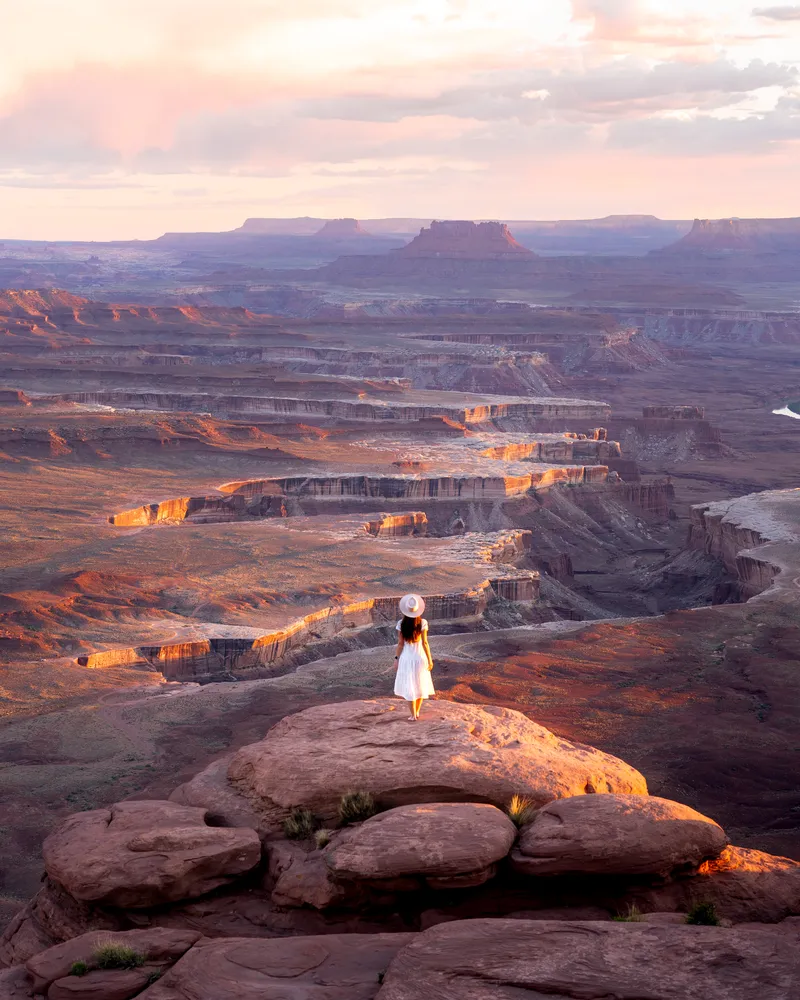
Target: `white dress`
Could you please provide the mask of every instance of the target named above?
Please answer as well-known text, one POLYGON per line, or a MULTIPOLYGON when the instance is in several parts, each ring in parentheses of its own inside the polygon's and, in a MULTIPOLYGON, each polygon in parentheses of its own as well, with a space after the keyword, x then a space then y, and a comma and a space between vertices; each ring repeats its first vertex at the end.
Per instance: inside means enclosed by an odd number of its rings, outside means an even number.
MULTIPOLYGON (((419 639, 414 642, 405 641, 399 658, 394 689, 394 694, 408 701, 427 698, 435 694, 430 671, 428 667, 428 659, 423 644, 422 637, 428 628, 428 623, 424 618, 421 623, 422 627, 422 633, 419 639)), ((398 621, 396 627, 396 631, 400 632, 402 622, 398 621)))

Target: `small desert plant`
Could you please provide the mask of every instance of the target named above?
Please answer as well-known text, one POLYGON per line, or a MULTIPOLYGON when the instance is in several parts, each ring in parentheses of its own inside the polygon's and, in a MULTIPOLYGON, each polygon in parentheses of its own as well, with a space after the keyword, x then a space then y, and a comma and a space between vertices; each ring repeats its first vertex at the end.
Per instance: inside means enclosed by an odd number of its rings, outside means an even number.
POLYGON ((624 913, 619 914, 613 918, 614 921, 621 922, 643 922, 643 914, 635 904, 630 904, 624 913))
POLYGON ((338 814, 341 825, 346 825, 366 820, 375 815, 378 810, 374 799, 371 793, 362 791, 351 791, 341 796, 338 809, 338 814))
POLYGON ((720 926, 720 920, 714 903, 710 902, 699 902, 692 907, 687 914, 685 923, 691 925, 720 926))
POLYGON ((131 969, 139 967, 145 963, 145 956, 123 943, 112 941, 107 941, 96 948, 93 954, 94 964, 101 969, 131 969))
POLYGON ((81 977, 85 975, 89 972, 89 967, 86 962, 78 960, 72 963, 69 975, 74 976, 81 977))
POLYGON ((159 970, 154 970, 148 975, 147 984, 148 986, 153 984, 159 980, 162 976, 163 972, 159 970))
POLYGON ((506 810, 509 817, 515 825, 520 828, 533 820, 536 809, 534 803, 528 798, 515 794, 508 803, 506 810))
POLYGON ((317 849, 322 849, 330 843, 331 835, 331 830, 323 828, 316 831, 314 835, 315 842, 317 849))
POLYGON ((304 808, 296 807, 291 811, 289 815, 284 821, 283 826, 284 832, 287 838, 297 840, 306 839, 312 837, 319 824, 317 819, 310 810, 304 808))

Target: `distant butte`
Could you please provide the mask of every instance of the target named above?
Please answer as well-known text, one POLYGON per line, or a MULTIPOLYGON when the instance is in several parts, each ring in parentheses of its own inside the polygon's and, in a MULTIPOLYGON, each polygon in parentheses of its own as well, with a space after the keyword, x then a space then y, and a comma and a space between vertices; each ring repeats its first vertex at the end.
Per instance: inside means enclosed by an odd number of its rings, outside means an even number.
POLYGON ((719 220, 704 220, 696 219, 690 232, 678 241, 657 252, 667 254, 729 252, 735 251, 752 253, 781 252, 800 252, 800 218, 770 219, 744 219, 728 218, 719 220))
POLYGON ((497 222, 445 221, 433 221, 428 228, 422 228, 417 236, 407 246, 391 252, 397 256, 422 258, 431 257, 483 260, 534 257, 534 253, 515 240, 507 225, 497 222))
POLYGON ((359 221, 353 218, 341 218, 343 219, 328 220, 315 235, 319 237, 332 238, 338 239, 364 236, 367 237, 372 235, 361 226, 359 221))

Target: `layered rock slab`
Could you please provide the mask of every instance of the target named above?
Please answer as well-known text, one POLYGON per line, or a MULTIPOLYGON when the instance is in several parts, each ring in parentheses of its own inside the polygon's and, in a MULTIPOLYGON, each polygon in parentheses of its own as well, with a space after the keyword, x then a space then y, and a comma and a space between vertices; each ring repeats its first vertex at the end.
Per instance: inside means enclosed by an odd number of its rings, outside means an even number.
MULTIPOLYGON (((84 934, 41 952, 27 961, 26 967, 31 979, 34 992, 45 993, 52 984, 67 977, 71 978, 70 973, 73 963, 81 961, 90 966, 93 954, 100 945, 111 943, 129 947, 142 956, 151 970, 174 963, 202 936, 198 931, 154 928, 116 933, 105 931, 95 931, 84 934)), ((144 975, 146 981, 149 972, 144 975)))
POLYGON ((160 980, 140 995, 147 1000, 280 1000, 290 997, 306 1000, 372 1000, 380 988, 380 979, 398 950, 413 940, 414 934, 350 934, 256 940, 243 938, 234 938, 205 941, 194 947, 160 980))
POLYGON ((473 803, 431 803, 399 807, 377 815, 342 835, 335 847, 325 853, 325 859, 335 879, 362 881, 403 879, 407 878, 424 879, 435 887, 481 884, 493 875, 495 864, 507 855, 516 837, 516 828, 506 815, 492 805, 473 803))
POLYGON ((800 978, 800 954, 793 936, 770 928, 747 930, 711 927, 663 926, 641 923, 572 922, 482 919, 441 924, 419 935, 409 946, 401 950, 390 966, 378 996, 379 1000, 428 1000, 433 997, 458 997, 464 1000, 519 1000, 526 996, 562 1000, 613 998, 621 1000, 785 1000, 794 995, 800 978))
POLYGON ((466 705, 444 701, 428 704, 420 723, 409 724, 405 705, 397 700, 383 699, 318 706, 281 720, 262 741, 238 750, 228 768, 228 779, 259 816, 262 831, 276 831, 290 810, 300 805, 326 819, 334 819, 341 795, 358 788, 371 792, 384 808, 427 802, 470 801, 487 803, 503 808, 514 794, 521 794, 539 806, 557 798, 590 793, 648 794, 645 778, 637 771, 618 759, 590 747, 561 739, 518 712, 493 706, 466 705))
POLYGON ((583 796, 555 800, 540 809, 531 823, 524 827, 512 856, 513 864, 518 871, 533 875, 553 875, 575 872, 611 874, 666 874, 678 868, 697 866, 707 859, 717 858, 728 844, 728 837, 718 824, 687 806, 658 797, 619 795, 583 796))
POLYGON ((189 807, 165 801, 130 801, 115 804, 110 808, 79 813, 70 817, 46 839, 43 848, 44 863, 49 876, 77 900, 123 907, 140 908, 197 897, 228 882, 258 864, 261 854, 259 837, 253 830, 245 828, 229 829, 206 826, 206 809, 189 807))

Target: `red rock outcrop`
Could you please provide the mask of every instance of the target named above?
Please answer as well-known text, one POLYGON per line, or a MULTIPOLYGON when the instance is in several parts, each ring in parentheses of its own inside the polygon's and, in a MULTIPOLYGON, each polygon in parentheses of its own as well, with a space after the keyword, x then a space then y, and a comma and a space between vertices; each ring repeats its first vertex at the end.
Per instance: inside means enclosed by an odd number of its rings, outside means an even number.
POLYGON ((423 227, 415 238, 403 248, 391 252, 395 256, 406 257, 435 257, 480 260, 497 260, 522 257, 532 258, 537 256, 515 240, 507 225, 497 222, 445 221, 433 221, 428 229, 423 227))
POLYGON ((727 835, 718 824, 685 805, 656 797, 601 795, 560 799, 548 804, 538 811, 532 822, 523 828, 518 845, 513 854, 513 862, 517 870, 532 875, 548 875, 572 872, 643 874, 665 874, 682 867, 697 867, 705 860, 719 857, 728 843, 727 835))
POLYGON ((327 934, 323 936, 264 939, 232 938, 204 941, 193 948, 161 979, 143 994, 143 1000, 263 1000, 290 997, 305 1000, 372 1000, 379 992, 384 972, 397 951, 414 939, 411 933, 389 934, 327 934))
POLYGON ((260 742, 238 751, 228 767, 228 780, 259 816, 264 830, 277 829, 292 807, 305 806, 324 818, 335 816, 340 796, 352 788, 368 788, 384 806, 443 801, 483 801, 503 808, 514 794, 526 795, 539 805, 567 795, 606 792, 646 794, 645 778, 623 762, 585 746, 562 741, 518 712, 436 701, 426 707, 425 725, 409 727, 405 708, 396 700, 376 700, 315 707, 283 720, 260 742))
POLYGON ((489 804, 446 802, 401 806, 379 814, 340 836, 335 845, 325 852, 325 860, 335 879, 350 881, 387 882, 398 879, 408 880, 422 887, 423 881, 435 888, 473 886, 484 882, 494 874, 496 864, 506 857, 516 837, 516 829, 504 812, 489 804))
POLYGON ((109 810, 97 810, 75 814, 48 837, 43 846, 45 866, 51 878, 78 900, 124 907, 146 907, 202 895, 253 868, 260 860, 260 842, 255 833, 247 829, 224 829, 206 826, 206 810, 159 801, 120 802, 109 810))
POLYGON ((800 953, 796 946, 796 936, 776 929, 751 930, 710 927, 660 926, 644 923, 608 923, 481 919, 442 924, 424 932, 398 954, 389 967, 378 1000, 429 1000, 433 997, 462 997, 504 1000, 526 996, 568 1000, 579 998, 645 998, 649 1000, 789 1000, 800 976, 800 953))

